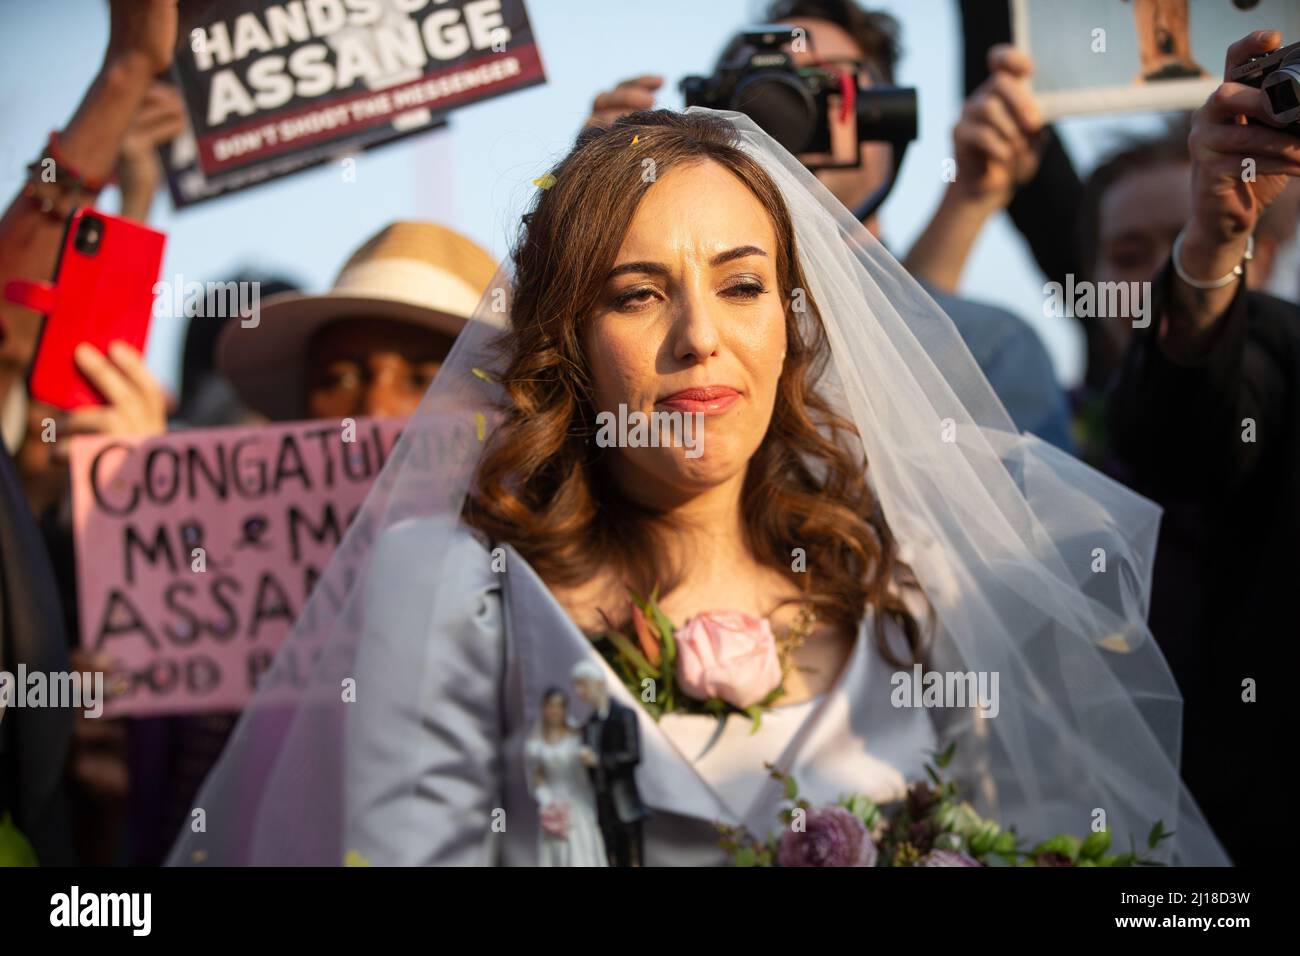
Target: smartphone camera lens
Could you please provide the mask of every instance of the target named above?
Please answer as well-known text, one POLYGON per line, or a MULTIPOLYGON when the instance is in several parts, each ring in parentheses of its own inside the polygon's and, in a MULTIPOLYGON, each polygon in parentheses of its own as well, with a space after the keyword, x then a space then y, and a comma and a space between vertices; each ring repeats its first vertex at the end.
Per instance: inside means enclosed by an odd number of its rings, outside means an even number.
POLYGON ((96 254, 102 240, 104 225, 103 221, 93 216, 84 216, 78 226, 75 242, 76 249, 85 255, 92 256, 96 254))

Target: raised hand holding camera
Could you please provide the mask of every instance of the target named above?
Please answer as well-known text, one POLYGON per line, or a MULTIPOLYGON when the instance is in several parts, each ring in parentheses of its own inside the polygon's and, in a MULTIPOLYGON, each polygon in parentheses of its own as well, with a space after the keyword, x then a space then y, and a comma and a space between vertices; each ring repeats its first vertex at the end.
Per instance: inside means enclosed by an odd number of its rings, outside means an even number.
MULTIPOLYGON (((1192 185, 1188 221, 1175 250, 1179 274, 1204 283, 1237 273, 1246 255, 1248 240, 1263 210, 1280 195, 1291 177, 1300 176, 1300 138, 1291 130, 1278 130, 1273 101, 1264 89, 1228 79, 1214 92, 1204 106, 1194 114, 1189 144, 1192 162, 1192 185)), ((1175 354, 1191 355, 1238 290, 1234 281, 1209 290, 1182 283, 1176 285, 1181 307, 1172 311, 1165 347, 1175 354)), ((1252 32, 1228 49, 1225 76, 1242 75, 1238 69, 1279 48, 1281 37, 1277 30, 1252 32)), ((1270 89, 1283 89, 1276 82, 1270 89)))

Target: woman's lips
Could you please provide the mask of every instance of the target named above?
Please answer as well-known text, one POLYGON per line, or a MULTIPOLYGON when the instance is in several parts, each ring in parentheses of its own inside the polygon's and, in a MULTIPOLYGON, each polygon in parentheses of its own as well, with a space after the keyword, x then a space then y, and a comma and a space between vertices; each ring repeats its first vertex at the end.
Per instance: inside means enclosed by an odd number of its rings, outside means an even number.
POLYGON ((740 393, 734 389, 723 386, 708 386, 710 387, 686 389, 658 401, 658 406, 686 413, 697 413, 707 415, 715 415, 723 413, 740 397, 740 393))

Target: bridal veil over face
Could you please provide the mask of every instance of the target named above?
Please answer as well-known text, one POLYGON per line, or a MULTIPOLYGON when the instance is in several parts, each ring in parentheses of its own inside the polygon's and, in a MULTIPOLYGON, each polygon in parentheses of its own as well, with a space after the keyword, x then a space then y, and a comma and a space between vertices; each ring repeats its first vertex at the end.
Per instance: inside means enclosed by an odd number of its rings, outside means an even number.
MULTIPOLYGON (((736 146, 761 163, 788 204, 811 304, 798 321, 824 323, 834 360, 822 385, 840 413, 856 424, 868 465, 868 480, 938 619, 925 669, 997 676, 996 716, 983 717, 975 708, 932 709, 941 745, 957 744, 951 771, 978 808, 1032 840, 1060 832, 1081 834, 1109 825, 1117 851, 1142 846, 1156 821, 1175 833, 1150 856, 1176 864, 1225 865, 1228 861, 1177 773, 1182 713, 1181 697, 1145 622, 1160 510, 1157 506, 1031 435, 1019 435, 948 317, 884 249, 799 162, 741 113, 714 113, 734 126, 736 146)), ((436 587, 466 493, 504 394, 492 380, 490 343, 509 320, 509 273, 499 273, 408 426, 196 800, 195 823, 180 834, 170 864, 342 864, 349 852, 345 839, 349 768, 344 756, 349 724, 370 699, 418 712, 427 675, 403 662, 426 660, 418 649, 433 640, 458 596, 436 587), (387 530, 410 519, 422 519, 423 588, 410 566, 375 561, 387 530), (385 632, 358 657, 368 608, 385 607, 385 632)), ((394 733, 382 757, 401 765, 414 746, 394 733)), ((538 702, 526 701, 527 720, 536 721, 538 702)))

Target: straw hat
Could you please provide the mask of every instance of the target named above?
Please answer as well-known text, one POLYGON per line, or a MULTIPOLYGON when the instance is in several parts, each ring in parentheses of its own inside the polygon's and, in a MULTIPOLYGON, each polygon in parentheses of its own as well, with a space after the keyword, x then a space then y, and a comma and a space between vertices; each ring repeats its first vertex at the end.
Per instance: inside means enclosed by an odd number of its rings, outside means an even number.
MULTIPOLYGON (((274 295, 261 304, 257 326, 244 327, 239 320, 228 320, 216 344, 216 366, 250 407, 277 421, 304 417, 307 345, 313 334, 326 325, 347 318, 395 319, 454 339, 472 316, 498 267, 489 252, 455 231, 430 222, 409 221, 392 223, 358 249, 342 268, 331 290, 319 296, 293 292, 274 295)), ((502 325, 494 312, 484 318, 502 325)))

